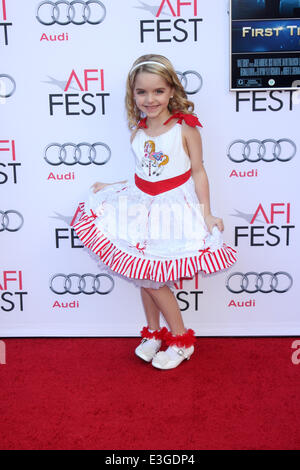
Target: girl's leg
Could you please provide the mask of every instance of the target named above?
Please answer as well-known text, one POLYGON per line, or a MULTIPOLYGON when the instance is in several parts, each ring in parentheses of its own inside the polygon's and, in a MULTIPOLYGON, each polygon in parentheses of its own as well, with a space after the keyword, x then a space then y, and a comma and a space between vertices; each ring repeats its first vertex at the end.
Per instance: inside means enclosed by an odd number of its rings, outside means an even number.
POLYGON ((160 328, 160 310, 152 297, 148 291, 147 293, 147 289, 142 287, 141 290, 141 296, 148 324, 149 329, 152 330, 156 330, 160 328))
POLYGON ((180 309, 176 299, 173 293, 170 288, 166 285, 158 289, 147 288, 147 290, 151 296, 155 303, 159 308, 168 324, 172 334, 175 335, 181 335, 186 333, 180 309))

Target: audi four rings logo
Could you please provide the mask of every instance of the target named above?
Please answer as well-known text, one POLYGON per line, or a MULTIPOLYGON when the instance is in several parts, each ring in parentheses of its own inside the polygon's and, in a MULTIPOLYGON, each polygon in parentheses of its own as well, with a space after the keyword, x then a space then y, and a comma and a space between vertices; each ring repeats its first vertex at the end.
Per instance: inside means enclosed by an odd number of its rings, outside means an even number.
POLYGON ((51 277, 50 282, 50 290, 56 294, 62 295, 68 293, 76 295, 81 293, 89 295, 96 293, 103 295, 110 293, 114 287, 114 282, 113 278, 109 275, 103 273, 95 275, 88 273, 81 275, 74 273, 67 275, 59 273, 51 277), (104 279, 106 277, 109 281, 109 287, 102 287, 100 282, 100 278, 104 279), (59 282, 61 289, 57 290, 54 286, 54 280, 57 278, 61 278, 59 282), (92 284, 90 290, 86 289, 86 279, 90 277, 92 284))
POLYGON ((10 75, 6 74, 0 74, 0 98, 6 98, 12 96, 15 91, 16 87, 16 85, 15 81, 10 75), (10 83, 10 87, 12 88, 10 91, 6 92, 7 88, 7 84, 6 86, 7 79, 10 83))
POLYGON ((1 211, 0 209, 0 232, 6 230, 10 232, 14 232, 20 230, 23 225, 24 221, 23 215, 18 212, 18 211, 13 210, 1 211), (9 217, 9 214, 17 214, 17 218, 15 217, 9 217))
POLYGON ((77 163, 81 165, 89 165, 93 163, 96 165, 102 165, 106 163, 110 159, 111 155, 111 151, 108 145, 102 142, 97 142, 93 144, 90 144, 86 142, 82 142, 78 144, 74 144, 69 142, 64 144, 54 143, 49 144, 45 149, 44 158, 47 162, 49 164, 57 166, 58 165, 63 164, 71 166, 77 163), (55 153, 55 161, 51 161, 48 157, 47 152, 50 149, 55 147, 59 149, 55 153), (88 148, 87 160, 83 162, 81 147, 85 146, 88 148), (107 154, 105 158, 100 161, 96 161, 97 158, 100 159, 100 155, 102 152, 96 150, 96 147, 100 147, 107 154), (73 151, 70 158, 71 161, 67 161, 68 156, 66 148, 68 146, 72 148, 73 151))
POLYGON ((261 141, 256 139, 251 139, 247 141, 241 139, 235 140, 231 143, 227 151, 227 155, 231 161, 238 163, 242 162, 246 160, 250 162, 256 162, 260 160, 267 162, 271 162, 275 160, 278 160, 283 162, 291 160, 295 155, 297 151, 296 144, 292 140, 283 138, 278 140, 270 139, 266 139, 261 141), (234 146, 238 146, 239 150, 234 152, 242 156, 239 158, 234 158, 232 154, 234 146), (271 156, 267 156, 267 143, 273 144, 272 149, 271 156), (257 150, 252 152, 251 143, 258 143, 257 150), (282 146, 283 142, 287 144, 288 150, 287 149, 283 152, 282 146), (242 143, 242 147, 241 147, 237 145, 242 143))
POLYGON ((233 293, 242 293, 240 292, 254 293, 258 292, 267 293, 273 292, 282 293, 286 292, 292 287, 293 281, 292 276, 288 273, 283 271, 279 271, 275 273, 265 271, 260 273, 252 272, 248 272, 244 274, 240 272, 234 273, 229 276, 226 283, 226 286, 229 291, 233 293), (230 286, 230 280, 234 278, 234 277, 238 277, 240 281, 240 289, 236 290, 230 286), (249 282, 250 276, 255 276, 255 289, 248 289, 249 282), (269 276, 269 280, 264 279, 265 276, 269 276), (288 280, 287 288, 286 286, 286 280, 288 280), (279 276, 281 276, 281 281, 279 280, 279 276), (281 284, 281 287, 278 287, 278 284, 281 284))
POLYGON ((52 25, 56 23, 62 25, 67 25, 71 23, 77 25, 81 25, 86 23, 94 25, 102 23, 106 16, 106 9, 103 3, 97 0, 92 0, 84 1, 80 0, 70 1, 60 0, 55 2, 49 1, 44 1, 40 2, 37 8, 36 17, 39 22, 44 25, 52 25), (77 4, 82 6, 80 13, 81 19, 77 18, 75 5, 77 4), (52 7, 49 13, 49 8, 45 15, 46 8, 40 8, 46 5, 52 7), (60 5, 65 5, 66 7, 61 8, 60 5))
POLYGON ((184 72, 176 71, 176 73, 187 95, 190 95, 195 94, 201 89, 202 85, 202 79, 201 75, 197 72, 195 71, 189 70, 184 72))

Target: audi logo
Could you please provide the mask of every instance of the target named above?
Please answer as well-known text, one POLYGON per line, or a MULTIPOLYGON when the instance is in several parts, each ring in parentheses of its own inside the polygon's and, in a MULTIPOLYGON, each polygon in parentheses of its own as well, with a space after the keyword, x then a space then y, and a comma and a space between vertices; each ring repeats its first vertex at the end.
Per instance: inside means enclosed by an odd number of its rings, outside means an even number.
POLYGON ((94 25, 102 23, 106 16, 106 9, 103 3, 97 0, 86 0, 88 1, 77 0, 71 1, 59 0, 55 2, 49 1, 44 1, 40 2, 37 8, 36 17, 39 22, 44 25, 52 25, 56 23, 62 25, 67 25, 71 23, 77 25, 81 25, 86 23, 94 25), (52 12, 50 9, 50 15, 51 19, 49 19, 49 10, 46 16, 47 19, 42 19, 40 16, 41 13, 40 8, 45 5, 52 7, 52 12), (75 19, 76 15, 76 10, 75 5, 77 4, 82 5, 81 14, 82 20, 79 21, 75 19), (61 13, 60 5, 65 5, 64 14, 61 13), (91 19, 91 16, 95 16, 97 19, 91 19), (65 17, 61 22, 61 16, 65 17), (92 15, 92 8, 94 13, 92 15), (92 3, 94 6, 91 8, 92 3))
POLYGON ((62 295, 68 293, 75 295, 82 293, 88 295, 96 293, 103 295, 110 293, 114 287, 114 282, 113 278, 109 275, 103 273, 95 275, 88 273, 81 275, 74 273, 67 275, 61 273, 57 273, 51 277, 50 282, 50 287, 51 291, 58 295, 62 295), (59 282, 56 282, 60 285, 61 289, 57 290, 58 286, 54 287, 56 283, 54 282, 56 278, 61 278, 59 282), (86 278, 90 278, 91 280, 89 284, 91 284, 90 289, 86 289, 87 283, 86 278), (106 282, 104 281, 105 277, 108 281, 109 287, 105 286, 106 282), (101 277, 103 282, 103 287, 102 288, 100 281, 101 277), (73 278, 77 279, 77 281, 71 279, 73 278), (71 288, 74 287, 74 290, 71 288))
POLYGON ((195 94, 201 89, 202 85, 202 79, 201 75, 197 72, 195 71, 189 70, 184 72, 176 71, 176 73, 187 95, 190 95, 195 94))
POLYGON ((6 230, 10 232, 14 232, 20 230, 23 225, 24 221, 24 219, 22 215, 17 211, 13 210, 1 211, 0 209, 0 232, 6 230), (9 217, 9 214, 17 214, 17 227, 12 228, 11 225, 16 225, 15 221, 15 217, 9 217))
POLYGON ((226 286, 229 291, 233 293, 242 293, 240 292, 254 293, 258 292, 267 293, 273 292, 282 293, 286 292, 292 287, 293 283, 292 276, 288 273, 283 271, 279 271, 275 273, 265 271, 260 273, 252 272, 248 272, 244 274, 240 272, 233 273, 227 278, 226 286), (240 284, 240 289, 236 290, 229 285, 233 283, 231 280, 235 277, 239 278, 240 284), (250 276, 254 276, 254 283, 255 289, 247 289, 250 281, 250 276), (269 280, 265 279, 269 275, 269 280), (277 287, 279 283, 282 287, 277 287), (281 279, 278 277, 281 276, 281 279))
POLYGON ((93 163, 96 165, 102 165, 106 163, 110 159, 111 155, 111 151, 108 145, 102 142, 97 142, 93 144, 90 144, 86 142, 82 142, 78 144, 68 142, 64 144, 55 143, 51 143, 45 147, 44 158, 47 163, 55 166, 63 164, 71 166, 77 163, 81 165, 89 165, 93 163), (56 147, 59 149, 55 154, 55 160, 59 161, 52 161, 48 158, 47 153, 48 150, 56 147), (106 158, 105 158, 100 161, 96 161, 99 153, 100 156, 102 152, 97 152, 96 148, 97 146, 101 147, 107 154, 106 158), (82 161, 82 154, 81 147, 85 146, 88 148, 87 161, 82 161), (67 161, 68 154, 66 148, 67 147, 71 147, 73 151, 70 157, 71 161, 67 161))
POLYGON ((283 162, 291 160, 295 155, 297 151, 296 144, 291 140, 286 138, 275 140, 270 138, 261 141, 256 139, 251 139, 247 141, 241 139, 235 140, 231 143, 227 151, 227 155, 231 161, 238 163, 242 162, 246 160, 250 162, 256 162, 260 160, 267 162, 271 162, 275 160, 278 160, 283 162), (272 156, 266 156, 267 152, 267 145, 265 145, 269 143, 273 144, 271 152, 272 156), (242 156, 239 158, 235 158, 232 154, 234 146, 238 147, 238 151, 234 151, 242 156), (251 146, 252 142, 258 144, 256 151, 251 152, 253 150, 251 146), (286 143, 285 147, 289 147, 283 153, 282 144, 286 143), (237 144, 243 144, 241 146, 237 144))
POLYGON ((15 81, 10 75, 6 74, 0 74, 0 98, 6 98, 12 96, 15 91, 16 87, 16 85, 15 81), (6 80, 3 79, 9 79, 7 80, 11 82, 12 89, 10 92, 6 93, 6 80), (3 93, 4 91, 4 95, 3 93))

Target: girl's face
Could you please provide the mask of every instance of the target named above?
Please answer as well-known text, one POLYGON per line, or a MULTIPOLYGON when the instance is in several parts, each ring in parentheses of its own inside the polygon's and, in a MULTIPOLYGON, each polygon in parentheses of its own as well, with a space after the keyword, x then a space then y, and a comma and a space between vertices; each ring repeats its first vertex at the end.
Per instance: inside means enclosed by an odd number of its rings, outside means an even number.
POLYGON ((165 115, 169 115, 168 106, 170 98, 173 94, 173 89, 159 74, 145 72, 141 72, 137 74, 134 87, 134 99, 139 110, 146 114, 147 117, 154 118, 165 115))

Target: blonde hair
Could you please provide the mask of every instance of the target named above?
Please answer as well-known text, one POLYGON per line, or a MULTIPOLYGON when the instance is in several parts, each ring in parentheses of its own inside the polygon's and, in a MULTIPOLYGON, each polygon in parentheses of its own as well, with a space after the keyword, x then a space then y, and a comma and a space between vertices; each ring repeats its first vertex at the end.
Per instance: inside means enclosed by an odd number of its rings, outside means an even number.
POLYGON ((127 113, 128 125, 130 129, 136 128, 141 118, 141 112, 137 107, 134 100, 134 88, 137 75, 141 72, 146 72, 158 74, 166 81, 168 85, 174 89, 173 97, 168 104, 168 108, 171 114, 175 112, 183 112, 187 114, 193 114, 194 108, 193 102, 189 101, 185 91, 170 61, 165 56, 154 54, 148 54, 140 57, 134 62, 127 78, 125 104, 127 113), (151 61, 151 63, 138 65, 139 63, 151 61), (152 62, 158 62, 156 64, 152 62))

